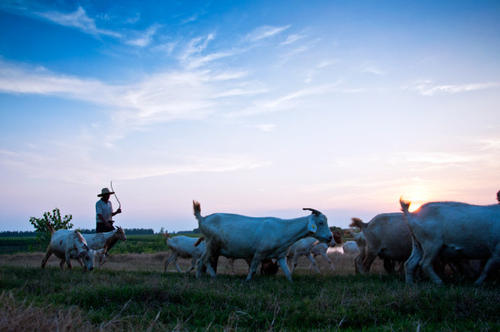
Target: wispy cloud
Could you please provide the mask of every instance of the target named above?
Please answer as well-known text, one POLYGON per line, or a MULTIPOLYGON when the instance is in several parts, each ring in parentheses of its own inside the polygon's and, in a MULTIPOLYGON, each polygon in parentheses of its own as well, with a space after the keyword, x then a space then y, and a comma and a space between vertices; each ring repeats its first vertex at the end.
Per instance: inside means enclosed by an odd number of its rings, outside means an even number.
POLYGON ((233 112, 228 115, 231 117, 250 116, 264 113, 288 110, 297 107, 302 102, 313 96, 317 96, 329 93, 339 92, 340 93, 344 93, 348 91, 343 88, 339 88, 340 81, 330 84, 318 85, 300 89, 272 99, 258 100, 254 102, 254 104, 240 111, 233 112))
POLYGON ((160 25, 156 24, 154 24, 146 30, 142 32, 138 33, 137 32, 138 36, 136 38, 126 41, 127 44, 138 47, 145 47, 149 45, 152 41, 154 36, 160 27, 160 25))
POLYGON ((416 82, 412 89, 424 96, 432 96, 438 94, 455 94, 474 91, 489 89, 498 88, 500 87, 500 82, 487 82, 479 83, 457 84, 444 84, 440 85, 436 84, 429 80, 425 80, 416 82))
POLYGON ((211 33, 204 37, 197 37, 190 40, 185 47, 183 51, 179 56, 179 61, 184 64, 185 67, 190 70, 199 68, 204 66, 217 60, 233 56, 243 51, 234 49, 217 51, 209 53, 205 53, 206 50, 210 42, 215 39, 215 33, 211 33))
POLYGON ((236 54, 236 52, 234 51, 225 51, 221 52, 216 52, 208 54, 201 56, 191 57, 187 59, 187 68, 189 69, 193 69, 201 67, 209 63, 223 58, 230 57, 236 54))
POLYGON ((187 44, 184 50, 180 56, 180 60, 185 60, 193 55, 201 53, 202 51, 206 49, 210 41, 211 41, 215 38, 215 34, 214 33, 210 33, 205 37, 197 37, 190 40, 187 44))
POLYGON ((302 39, 306 37, 305 35, 301 34, 291 34, 287 36, 286 40, 280 43, 280 45, 288 45, 296 42, 297 41, 302 39))
POLYGON ((263 86, 257 83, 242 81, 248 73, 241 71, 227 71, 218 72, 211 70, 193 70, 160 72, 146 76, 136 82, 119 85, 109 84, 98 80, 58 74, 43 68, 34 68, 29 66, 0 61, 0 92, 19 94, 27 94, 50 95, 79 100, 108 107, 112 112, 112 116, 115 122, 113 129, 104 139, 106 145, 112 147, 115 141, 120 139, 132 131, 154 124, 166 122, 178 119, 202 119, 217 111, 222 112, 226 109, 234 107, 233 101, 219 101, 218 99, 226 97, 261 94, 268 91, 263 86))
POLYGON ((187 18, 182 20, 181 23, 182 24, 187 24, 193 22, 197 20, 199 15, 197 14, 193 14, 193 15, 187 18))
MULTIPOLYGON (((89 156, 86 151, 82 152, 74 149, 67 149, 63 146, 58 148, 63 148, 65 159, 60 159, 53 149, 58 150, 57 145, 52 145, 51 154, 45 151, 29 152, 24 152, 5 150, 0 150, 0 165, 9 168, 13 168, 30 178, 45 179, 57 179, 72 183, 85 184, 97 184, 109 181, 107 177, 111 174, 118 180, 131 180, 185 173, 198 173, 205 172, 209 173, 243 171, 269 166, 269 162, 256 159, 245 155, 191 156, 177 156, 168 160, 155 161, 145 160, 138 163, 130 163, 126 165, 119 165, 109 162, 98 162, 89 156), (58 167, 54 168, 55 163, 58 167)), ((77 140, 71 142, 74 147, 84 146, 89 149, 88 143, 77 140)))
POLYGON ((64 13, 53 11, 43 12, 39 12, 35 13, 35 14, 52 22, 58 24, 65 26, 76 28, 86 33, 94 35, 105 35, 113 37, 120 38, 121 34, 114 31, 102 29, 97 28, 94 20, 88 16, 83 8, 80 5, 74 12, 68 13, 64 13))
POLYGON ((273 26, 269 26, 265 25, 266 26, 261 26, 255 29, 246 36, 246 39, 252 42, 254 42, 269 38, 276 35, 281 33, 291 27, 291 25, 281 26, 277 27, 273 26))

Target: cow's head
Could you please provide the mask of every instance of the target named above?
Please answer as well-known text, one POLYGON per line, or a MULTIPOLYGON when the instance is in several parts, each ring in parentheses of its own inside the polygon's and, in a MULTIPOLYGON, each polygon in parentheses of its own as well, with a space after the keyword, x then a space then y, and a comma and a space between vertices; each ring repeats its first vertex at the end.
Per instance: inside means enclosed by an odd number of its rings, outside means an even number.
POLYGON ((332 239, 332 234, 328 226, 327 217, 319 211, 311 208, 303 208, 303 210, 307 210, 311 211, 311 215, 309 217, 308 229, 312 236, 323 242, 330 242, 332 239))
POLYGON ((116 230, 115 231, 115 236, 116 236, 118 240, 126 241, 126 238, 125 233, 123 229, 124 228, 122 228, 118 226, 116 230))
POLYGON ((93 257, 90 255, 86 240, 83 237, 78 231, 75 231, 75 246, 78 252, 78 259, 80 259, 83 263, 85 268, 90 271, 93 269, 93 257))

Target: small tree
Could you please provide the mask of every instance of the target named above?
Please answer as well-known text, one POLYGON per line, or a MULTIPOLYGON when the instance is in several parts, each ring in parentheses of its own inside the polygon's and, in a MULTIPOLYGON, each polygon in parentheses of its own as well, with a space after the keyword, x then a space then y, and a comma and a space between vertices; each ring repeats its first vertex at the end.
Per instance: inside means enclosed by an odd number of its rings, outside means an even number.
POLYGON ((37 234, 37 238, 40 243, 44 245, 48 244, 50 240, 51 234, 47 224, 50 224, 54 230, 63 229, 70 229, 74 226, 70 222, 72 218, 72 215, 65 215, 63 219, 61 216, 60 209, 56 208, 49 212, 45 212, 42 218, 31 217, 29 221, 34 227, 37 234))

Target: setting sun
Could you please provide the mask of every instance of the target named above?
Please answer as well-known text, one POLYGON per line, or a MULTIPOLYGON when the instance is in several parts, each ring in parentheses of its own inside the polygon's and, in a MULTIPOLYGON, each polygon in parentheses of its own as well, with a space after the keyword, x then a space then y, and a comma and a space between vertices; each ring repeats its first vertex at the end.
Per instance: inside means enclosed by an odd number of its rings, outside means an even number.
POLYGON ((413 212, 419 209, 422 204, 423 206, 423 203, 418 201, 411 201, 410 204, 409 208, 409 212, 413 212))

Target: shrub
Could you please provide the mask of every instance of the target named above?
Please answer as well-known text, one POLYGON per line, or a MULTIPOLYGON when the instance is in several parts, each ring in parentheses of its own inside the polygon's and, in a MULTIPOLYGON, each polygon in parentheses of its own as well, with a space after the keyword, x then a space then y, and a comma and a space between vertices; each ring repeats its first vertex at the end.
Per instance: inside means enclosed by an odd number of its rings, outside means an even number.
POLYGON ((45 246, 50 240, 51 234, 48 225, 49 223, 53 228, 54 230, 63 229, 70 229, 74 226, 70 222, 72 218, 72 215, 65 215, 64 218, 61 218, 61 214, 59 208, 55 208, 50 212, 44 212, 42 218, 31 217, 29 221, 34 226, 37 236, 38 241, 45 246))

